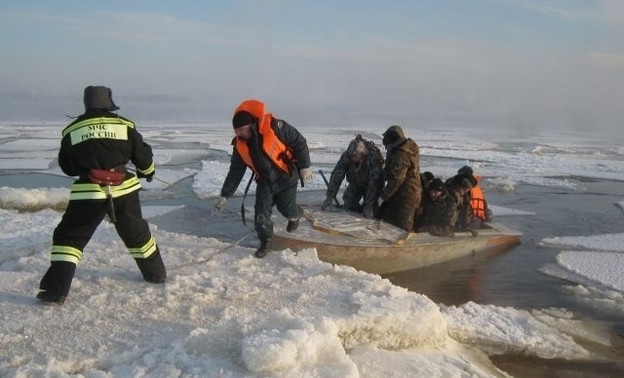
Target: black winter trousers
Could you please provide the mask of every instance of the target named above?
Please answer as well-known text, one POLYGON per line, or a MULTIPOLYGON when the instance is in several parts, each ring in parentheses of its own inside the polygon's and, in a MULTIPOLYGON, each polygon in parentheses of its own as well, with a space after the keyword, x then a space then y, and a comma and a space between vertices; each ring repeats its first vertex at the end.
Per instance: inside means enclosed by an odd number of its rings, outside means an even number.
POLYGON ((287 219, 298 219, 301 215, 301 210, 296 202, 297 187, 298 183, 296 182, 282 187, 260 182, 257 184, 256 193, 254 228, 257 233, 258 237, 261 241, 270 239, 273 235, 273 223, 271 219, 273 205, 275 205, 280 213, 287 219))
MULTIPOLYGON (((76 265, 82 257, 82 252, 95 231, 106 215, 109 207, 107 200, 70 200, 61 221, 53 232, 52 261, 51 267, 43 278, 40 285, 41 290, 52 291, 56 294, 67 295, 71 284, 76 265)), ((146 281, 159 283, 164 281, 166 277, 166 271, 158 248, 151 234, 148 224, 142 217, 138 190, 113 199, 114 203, 116 221, 115 226, 117 232, 135 260, 146 281)))

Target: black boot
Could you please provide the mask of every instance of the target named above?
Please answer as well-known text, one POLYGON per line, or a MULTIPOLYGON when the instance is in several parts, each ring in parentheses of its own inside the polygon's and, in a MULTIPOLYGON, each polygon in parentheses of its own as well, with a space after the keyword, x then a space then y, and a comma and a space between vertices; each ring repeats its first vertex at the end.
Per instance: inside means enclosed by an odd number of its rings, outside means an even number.
POLYGON ((298 219, 289 219, 286 229, 287 232, 291 233, 295 231, 298 227, 299 226, 300 218, 296 218, 298 219))
POLYGON ((254 256, 258 258, 262 258, 266 256, 267 254, 271 249, 271 239, 263 239, 260 246, 254 254, 254 256))
POLYGON ((145 281, 152 283, 164 283, 166 279, 166 269, 157 246, 157 250, 148 257, 143 259, 139 258, 135 258, 138 267, 142 274, 145 281))
POLYGON ((75 263, 62 261, 52 261, 50 267, 40 282, 40 291, 36 297, 42 301, 59 304, 63 304, 67 296, 75 273, 76 265, 75 263))

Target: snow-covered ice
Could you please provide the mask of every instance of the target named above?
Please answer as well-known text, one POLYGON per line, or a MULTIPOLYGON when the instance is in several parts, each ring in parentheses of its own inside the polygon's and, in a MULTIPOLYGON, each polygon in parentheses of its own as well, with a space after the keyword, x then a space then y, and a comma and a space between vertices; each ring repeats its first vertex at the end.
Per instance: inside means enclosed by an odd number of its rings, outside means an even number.
MULTIPOLYGON (((491 364, 486 356, 507 353, 545 358, 584 359, 593 357, 581 341, 609 346, 609 338, 583 325, 565 309, 523 310, 469 302, 459 306, 438 305, 425 296, 396 286, 377 276, 320 261, 313 249, 295 253, 289 250, 270 253, 265 259, 255 259, 250 248, 218 240, 171 232, 152 226, 170 275, 164 285, 145 284, 111 224, 103 222, 86 248, 67 301, 63 306, 42 306, 35 297, 39 281, 48 266, 52 232, 62 214, 55 210, 65 205, 71 182, 68 178, 66 186, 16 187, 0 183, 0 317, 0 376, 59 376, 110 377, 114 376, 329 377, 400 377, 495 376, 506 375, 491 364)), ((418 130, 421 153, 434 162, 426 168, 448 178, 464 164, 471 164, 489 186, 511 191, 518 182, 574 189, 579 183, 568 178, 576 176, 624 181, 624 151, 615 147, 598 147, 592 141, 535 139, 511 150, 458 133, 418 130)), ((189 125, 189 133, 162 125, 146 125, 143 134, 154 147, 158 179, 144 185, 147 194, 162 190, 182 179, 191 178, 193 193, 202 200, 217 197, 227 170, 228 135, 221 128, 189 125), (208 153, 213 154, 195 169, 180 167, 208 153), (163 170, 157 164, 170 164, 163 170)), ((574 281, 576 294, 624 313, 624 286, 621 273, 624 268, 624 234, 600 235, 555 235, 542 241, 542 245, 561 250, 555 266, 543 267, 544 273, 574 281)), ((0 171, 32 171, 63 176, 54 161, 61 125, 0 125, 0 171)), ((354 133, 306 128, 315 171, 333 163, 354 133)), ((529 212, 492 205, 495 216, 533 216, 529 212)), ((177 209, 165 205, 143 207, 148 219, 177 209)), ((323 189, 324 183, 317 174, 306 190, 323 189)), ((368 137, 376 135, 380 139, 381 130, 369 130, 368 137)))

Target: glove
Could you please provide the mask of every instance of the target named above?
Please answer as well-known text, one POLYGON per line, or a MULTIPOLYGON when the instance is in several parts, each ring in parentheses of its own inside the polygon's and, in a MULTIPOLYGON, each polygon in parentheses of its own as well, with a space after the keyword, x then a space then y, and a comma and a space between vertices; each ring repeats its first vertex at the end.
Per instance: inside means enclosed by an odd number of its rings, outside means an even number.
POLYGON ((137 178, 145 178, 147 182, 151 182, 155 174, 155 170, 153 171, 149 174, 144 174, 137 170, 136 172, 137 178))
POLYGON ((221 211, 225 205, 227 199, 228 198, 221 196, 214 206, 214 210, 217 211, 221 211))
POLYGON ((332 202, 332 198, 330 197, 326 197, 326 198, 321 206, 321 210, 323 211, 328 207, 330 206, 332 202))
POLYGON ((300 174, 301 178, 305 181, 307 181, 311 180, 313 176, 311 168, 303 168, 305 169, 301 169, 300 174))
POLYGON ((372 205, 368 205, 363 208, 363 216, 367 219, 373 219, 374 217, 374 212, 373 207, 372 205))

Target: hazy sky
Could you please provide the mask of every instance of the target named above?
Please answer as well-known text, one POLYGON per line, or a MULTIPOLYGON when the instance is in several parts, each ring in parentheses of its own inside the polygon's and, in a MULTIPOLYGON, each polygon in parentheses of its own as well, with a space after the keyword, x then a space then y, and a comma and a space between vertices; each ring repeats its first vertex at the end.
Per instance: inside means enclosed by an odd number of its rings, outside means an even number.
POLYGON ((624 0, 335 0, 245 0, 143 1, 19 0, 0 4, 0 121, 32 115, 46 108, 45 119, 62 121, 62 115, 82 113, 82 90, 91 83, 111 86, 122 115, 168 119, 229 121, 234 107, 245 98, 256 97, 265 101, 272 112, 298 126, 319 124, 353 127, 362 122, 380 124, 380 129, 395 123, 426 127, 468 125, 526 128, 562 127, 575 129, 616 130, 624 123, 624 0), (49 110, 51 104, 63 104, 49 110))

